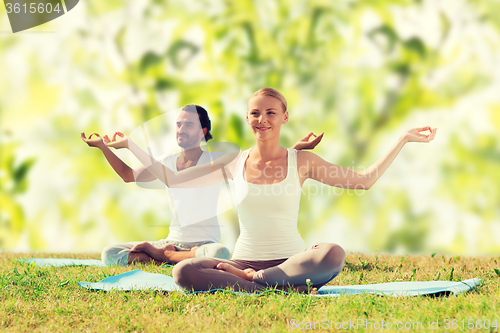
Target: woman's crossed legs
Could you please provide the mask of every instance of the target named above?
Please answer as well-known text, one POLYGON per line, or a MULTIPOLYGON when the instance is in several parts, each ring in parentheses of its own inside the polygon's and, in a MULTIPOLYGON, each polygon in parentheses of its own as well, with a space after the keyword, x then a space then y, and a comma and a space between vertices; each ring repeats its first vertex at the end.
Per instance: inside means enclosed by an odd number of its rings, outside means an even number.
POLYGON ((252 292, 263 290, 268 286, 293 286, 303 291, 307 289, 306 279, 310 280, 313 287, 319 288, 327 283, 340 273, 344 265, 345 253, 341 247, 335 244, 327 243, 317 243, 310 248, 285 260, 275 260, 268 262, 274 267, 253 271, 249 270, 266 264, 266 262, 258 261, 250 261, 246 266, 242 260, 227 260, 207 258, 194 258, 183 261, 174 267, 173 274, 175 282, 184 289, 197 291, 207 291, 213 289, 233 288, 237 290, 252 292), (280 263, 273 266, 273 262, 280 263), (252 262, 256 264, 253 268, 252 262))

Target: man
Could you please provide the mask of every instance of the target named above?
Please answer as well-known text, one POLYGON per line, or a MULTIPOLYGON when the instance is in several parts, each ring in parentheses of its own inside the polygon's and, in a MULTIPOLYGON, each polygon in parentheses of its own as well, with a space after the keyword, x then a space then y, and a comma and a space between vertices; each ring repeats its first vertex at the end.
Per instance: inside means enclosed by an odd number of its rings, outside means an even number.
MULTIPOLYGON (((150 242, 133 242, 109 246, 102 251, 102 260, 107 264, 126 265, 135 262, 147 263, 152 261, 158 264, 163 262, 176 263, 189 258, 198 257, 212 257, 224 259, 230 259, 229 250, 220 243, 220 230, 217 218, 217 204, 221 183, 199 188, 173 188, 167 189, 169 197, 172 218, 168 237, 162 240, 150 242)), ((187 105, 181 111, 176 121, 176 133, 177 143, 181 149, 181 153, 164 156, 158 159, 171 170, 180 171, 193 166, 209 163, 223 155, 219 153, 212 153, 201 150, 200 145, 203 140, 207 141, 212 139, 211 131, 211 123, 206 110, 199 105, 187 105)), ((128 166, 106 146, 112 141, 106 136, 102 138, 95 132, 96 138, 92 140, 92 135, 87 139, 83 132, 80 137, 91 147, 99 148, 115 171, 125 182, 149 182, 157 179, 143 166, 133 169, 128 166)), ((294 144, 293 149, 312 149, 321 141, 322 135, 309 142, 312 132, 294 144)), ((114 142, 118 131, 113 137, 114 142)))

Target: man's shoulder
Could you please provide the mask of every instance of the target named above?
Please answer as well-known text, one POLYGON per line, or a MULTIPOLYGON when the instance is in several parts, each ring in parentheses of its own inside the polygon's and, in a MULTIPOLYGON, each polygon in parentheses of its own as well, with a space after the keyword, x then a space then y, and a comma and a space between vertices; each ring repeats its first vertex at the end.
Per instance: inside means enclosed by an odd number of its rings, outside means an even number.
POLYGON ((157 160, 161 163, 165 165, 169 168, 173 170, 176 170, 176 165, 177 159, 180 154, 181 153, 169 153, 158 156, 156 159, 157 160))
POLYGON ((179 153, 166 153, 157 156, 156 159, 160 161, 169 159, 176 158, 181 154, 179 153))

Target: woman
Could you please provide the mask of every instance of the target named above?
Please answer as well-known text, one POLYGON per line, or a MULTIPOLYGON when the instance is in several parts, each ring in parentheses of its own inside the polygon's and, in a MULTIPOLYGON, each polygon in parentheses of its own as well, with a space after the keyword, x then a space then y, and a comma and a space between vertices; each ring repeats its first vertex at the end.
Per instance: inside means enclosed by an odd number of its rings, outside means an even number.
POLYGON ((307 249, 297 229, 298 210, 302 186, 305 180, 312 179, 327 185, 352 189, 369 189, 390 165, 406 142, 431 142, 434 138, 437 130, 429 127, 416 128, 404 133, 390 151, 364 172, 357 172, 328 162, 313 153, 282 148, 279 144, 280 127, 287 123, 289 115, 285 98, 277 91, 271 88, 261 88, 249 98, 246 119, 256 139, 255 147, 230 158, 216 160, 210 169, 220 169, 222 176, 206 167, 175 173, 156 162, 150 163, 150 157, 132 142, 115 144, 119 147, 127 146, 145 166, 166 184, 173 186, 195 186, 185 184, 193 179, 204 185, 217 181, 223 176, 233 179, 241 232, 236 244, 232 260, 225 260, 209 258, 195 258, 183 261, 174 267, 173 274, 176 283, 185 289, 199 291, 229 287, 252 292, 262 290, 269 286, 287 287, 291 286, 301 291, 306 291, 313 287, 320 288, 340 273, 344 264, 345 252, 338 244, 318 243, 307 249), (419 132, 431 131, 426 135, 419 132))

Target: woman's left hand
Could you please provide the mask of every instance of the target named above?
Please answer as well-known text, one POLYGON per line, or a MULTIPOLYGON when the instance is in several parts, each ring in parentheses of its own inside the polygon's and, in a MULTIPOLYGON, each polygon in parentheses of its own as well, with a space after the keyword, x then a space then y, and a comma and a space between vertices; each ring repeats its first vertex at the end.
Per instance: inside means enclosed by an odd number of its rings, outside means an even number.
POLYGON ((111 141, 110 142, 108 137, 106 136, 104 141, 108 147, 112 147, 116 149, 127 148, 128 148, 128 145, 129 137, 120 132, 115 132, 111 141), (117 140, 116 137, 117 135, 122 138, 117 140))
POLYGON ((432 128, 429 126, 425 126, 427 127, 415 128, 408 131, 404 134, 404 139, 408 142, 423 142, 427 143, 433 140, 435 137, 437 130, 437 128, 432 128), (422 132, 431 132, 429 133, 420 133, 422 132))
POLYGON ((297 141, 291 148, 298 150, 310 149, 314 149, 320 142, 323 138, 324 132, 317 136, 312 132, 309 133, 309 134, 302 138, 297 141), (313 140, 309 141, 312 136, 314 136, 313 140))

